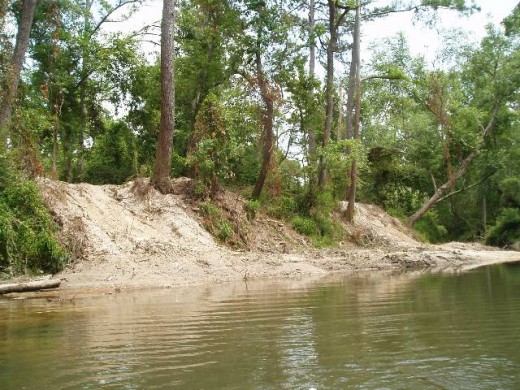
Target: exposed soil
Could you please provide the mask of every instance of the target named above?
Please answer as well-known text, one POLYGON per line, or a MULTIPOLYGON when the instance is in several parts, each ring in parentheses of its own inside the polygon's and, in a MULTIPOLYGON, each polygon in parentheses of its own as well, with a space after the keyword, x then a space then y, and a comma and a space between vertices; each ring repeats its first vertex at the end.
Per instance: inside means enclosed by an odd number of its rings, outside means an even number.
POLYGON ((270 278, 282 278, 359 270, 409 270, 414 269, 459 270, 494 263, 520 260, 520 252, 504 251, 475 244, 454 243, 437 246, 422 244, 415 239, 412 232, 397 219, 390 216, 376 206, 357 204, 355 226, 344 224, 350 238, 333 249, 314 249, 306 237, 300 235, 285 223, 261 214, 250 220, 244 208, 244 199, 232 192, 223 192, 216 202, 233 228, 233 234, 229 241, 233 249, 220 244, 203 226, 207 221, 200 211, 201 201, 194 198, 192 182, 188 179, 178 179, 173 182, 174 194, 163 195, 148 186, 143 179, 120 186, 110 185, 69 184, 45 179, 39 183, 56 220, 62 228, 62 239, 72 251, 75 260, 56 277, 62 278, 62 288, 86 288, 107 289, 180 286, 245 279, 270 278))

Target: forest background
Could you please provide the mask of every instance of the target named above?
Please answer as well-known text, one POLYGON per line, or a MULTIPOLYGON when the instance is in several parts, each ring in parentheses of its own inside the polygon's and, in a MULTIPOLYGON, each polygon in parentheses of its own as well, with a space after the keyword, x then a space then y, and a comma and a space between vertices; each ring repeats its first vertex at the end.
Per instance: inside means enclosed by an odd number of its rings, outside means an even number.
POLYGON ((169 177, 188 176, 198 180, 192 196, 205 199, 208 212, 223 187, 246 195, 250 214, 260 209, 275 217, 289 221, 300 233, 313 237, 316 245, 333 245, 342 232, 330 214, 340 200, 350 201, 345 218, 355 224, 354 201, 378 204, 392 215, 404 218, 429 242, 485 240, 489 244, 505 247, 520 240, 520 142, 519 119, 520 54, 519 50, 520 6, 516 6, 500 25, 487 25, 485 36, 477 44, 457 30, 440 31, 442 43, 433 58, 411 53, 406 34, 387 37, 361 50, 364 27, 383 25, 390 15, 410 13, 415 23, 434 26, 439 12, 453 12, 461 18, 478 11, 478 3, 460 0, 399 1, 201 0, 164 0, 161 26, 152 20, 137 31, 106 26, 128 26, 128 18, 139 13, 147 1, 0 0, 0 82, 2 86, 0 124, 0 267, 11 274, 31 270, 58 271, 69 257, 53 234, 57 227, 41 199, 34 179, 40 176, 67 181, 117 185, 137 177, 151 177, 151 184, 168 193, 169 177), (161 57, 150 56, 142 48, 157 43, 160 36, 161 57))

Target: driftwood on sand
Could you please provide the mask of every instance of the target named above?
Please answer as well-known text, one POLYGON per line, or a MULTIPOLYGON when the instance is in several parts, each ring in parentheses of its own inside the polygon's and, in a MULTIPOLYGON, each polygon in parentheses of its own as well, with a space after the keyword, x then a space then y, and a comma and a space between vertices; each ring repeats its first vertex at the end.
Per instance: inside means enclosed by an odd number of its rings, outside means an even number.
POLYGON ((35 291, 59 287, 61 280, 57 279, 52 280, 42 280, 26 282, 16 283, 0 284, 0 295, 15 292, 24 292, 35 291))

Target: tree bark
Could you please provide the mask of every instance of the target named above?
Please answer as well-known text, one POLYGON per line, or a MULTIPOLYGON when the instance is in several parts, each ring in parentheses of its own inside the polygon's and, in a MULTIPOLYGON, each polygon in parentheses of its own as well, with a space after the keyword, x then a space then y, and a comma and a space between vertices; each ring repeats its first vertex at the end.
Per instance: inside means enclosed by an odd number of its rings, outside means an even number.
POLYGON ((9 0, 0 0, 0 33, 3 33, 4 30, 6 17, 9 0))
POLYGON ((35 281, 22 283, 18 283, 0 284, 0 294, 4 294, 16 292, 23 292, 36 291, 44 289, 56 288, 61 284, 61 280, 45 280, 41 281, 35 281))
POLYGON ((36 4, 36 0, 25 0, 23 3, 20 21, 16 39, 16 44, 11 63, 11 65, 6 77, 6 86, 0 106, 0 152, 7 149, 8 131, 11 120, 11 115, 13 103, 17 93, 20 75, 29 42, 30 32, 33 21, 34 13, 36 4))
MULTIPOLYGON (((329 143, 332 129, 334 102, 333 91, 334 93, 334 53, 337 49, 338 31, 346 15, 352 9, 348 6, 340 5, 337 0, 328 0, 329 18, 329 40, 327 46, 326 79, 326 118, 323 132, 322 147, 325 150, 329 143), (341 9, 341 14, 337 11, 341 9)), ((322 192, 325 188, 327 177, 327 173, 325 157, 321 154, 319 162, 318 187, 322 192)))
MULTIPOLYGON (((352 64, 354 64, 354 72, 351 70, 354 82, 349 81, 349 87, 352 83, 355 89, 354 95, 355 97, 355 104, 350 103, 351 111, 347 115, 347 127, 350 125, 353 130, 352 137, 359 140, 360 132, 361 89, 360 66, 360 3, 356 10, 354 33, 353 34, 352 64), (352 118, 352 106, 354 106, 354 118, 352 118)), ((357 163, 354 157, 352 164, 350 174, 350 184, 347 197, 348 204, 346 212, 346 220, 350 223, 354 222, 356 192, 357 186, 357 163)))
POLYGON ((485 195, 484 194, 482 201, 482 218, 483 232, 486 233, 487 231, 487 199, 485 195))
MULTIPOLYGON (((86 42, 83 42, 82 53, 82 61, 80 73, 81 73, 81 80, 85 80, 80 84, 80 122, 78 138, 78 145, 79 151, 78 155, 77 168, 78 180, 83 181, 84 157, 84 145, 85 135, 87 131, 88 123, 87 100, 87 84, 89 61, 89 53, 86 47, 86 42)), ((91 26, 90 21, 90 12, 93 4, 93 0, 85 0, 83 27, 83 39, 86 40, 90 35, 90 30, 91 26)))
MULTIPOLYGON (((264 106, 262 114, 263 138, 262 159, 262 163, 258 178, 256 182, 251 196, 254 199, 258 199, 261 193, 270 168, 272 153, 274 145, 273 119, 274 113, 274 106, 273 95, 268 81, 265 76, 261 54, 261 29, 259 29, 257 40, 257 45, 255 54, 256 70, 256 76, 264 106)), ((263 17, 263 8, 259 7, 258 13, 261 18, 263 17)))
POLYGON ((174 123, 175 97, 174 94, 174 37, 175 15, 175 0, 163 0, 163 5, 161 29, 161 111, 159 135, 155 163, 151 179, 151 184, 156 188, 163 193, 169 192, 171 185, 170 178, 172 146, 174 123))
POLYGON ((315 16, 315 0, 309 0, 308 32, 309 42, 308 40, 309 50, 309 78, 311 82, 307 97, 307 103, 304 109, 300 109, 301 130, 307 137, 307 153, 306 157, 308 169, 308 186, 307 191, 308 207, 312 209, 315 199, 317 181, 317 177, 315 169, 317 161, 316 131, 314 127, 315 105, 314 82, 315 76, 316 54, 315 16))
MULTIPOLYGON (((309 7, 309 76, 312 81, 315 77, 316 49, 315 34, 314 30, 315 28, 315 0, 310 0, 309 7)), ((309 125, 307 130, 308 136, 308 146, 310 157, 314 162, 316 153, 316 135, 314 129, 309 125)), ((312 86, 309 92, 309 96, 310 100, 314 99, 314 89, 312 86)), ((306 114, 309 116, 309 113, 306 114)))
POLYGON ((270 168, 273 148, 274 144, 273 119, 274 111, 274 104, 268 83, 263 77, 263 74, 259 80, 259 84, 264 105, 262 116, 263 134, 262 163, 259 175, 254 187, 252 194, 252 199, 257 199, 259 198, 270 168))
MULTIPOLYGON (((51 178, 55 180, 59 178, 57 162, 59 145, 58 142, 58 137, 60 125, 60 116, 62 107, 64 102, 62 87, 56 79, 56 74, 55 70, 58 57, 60 51, 59 40, 61 26, 60 19, 59 4, 56 2, 50 4, 48 11, 48 17, 52 22, 55 29, 52 34, 52 47, 50 55, 49 70, 47 75, 48 105, 53 118, 52 128, 53 130, 53 139, 51 159, 51 178)), ((63 155, 67 159, 71 155, 67 151, 64 134, 62 134, 63 155)))
POLYGON ((57 158, 58 154, 58 143, 59 121, 59 115, 60 115, 63 102, 63 98, 60 87, 57 87, 58 89, 56 96, 56 100, 52 106, 51 109, 53 116, 53 144, 51 158, 52 162, 51 169, 51 175, 52 179, 57 180, 58 178, 57 158))
MULTIPOLYGON (((322 145, 324 150, 329 144, 332 126, 334 98, 333 99, 334 85, 334 52, 337 41, 336 14, 337 8, 334 0, 328 0, 329 12, 329 32, 330 36, 327 46, 326 75, 326 118, 323 132, 322 145)), ((327 173, 325 157, 321 153, 319 164, 318 188, 323 191, 325 187, 327 177, 327 173)))

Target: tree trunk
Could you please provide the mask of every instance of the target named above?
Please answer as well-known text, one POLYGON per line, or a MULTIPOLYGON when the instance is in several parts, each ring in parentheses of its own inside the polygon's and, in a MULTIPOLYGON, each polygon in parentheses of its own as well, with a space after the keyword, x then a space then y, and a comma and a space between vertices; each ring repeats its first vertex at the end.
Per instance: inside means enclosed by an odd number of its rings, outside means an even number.
MULTIPOLYGON (((355 204, 357 185, 357 162, 355 157, 352 162, 350 174, 350 184, 348 192, 347 197, 348 204, 346 212, 346 218, 347 222, 352 223, 354 222, 355 208, 355 204)), ((359 132, 360 110, 360 99, 361 91, 359 86, 356 101, 356 113, 355 117, 354 138, 357 139, 359 138, 359 132)))
POLYGON ((265 106, 262 114, 263 136, 262 163, 259 175, 252 193, 252 198, 257 199, 259 198, 267 177, 271 163, 272 152, 274 143, 273 121, 274 109, 274 105, 267 81, 263 79, 259 80, 262 98, 265 106))
POLYGON ((58 143, 59 121, 59 115, 61 110, 62 100, 61 96, 61 92, 62 91, 58 90, 55 104, 51 108, 53 115, 53 142, 51 160, 52 160, 51 171, 51 178, 57 181, 58 177, 57 159, 58 151, 58 143))
POLYGON ((336 133, 336 140, 341 140, 343 137, 343 132, 344 134, 343 127, 344 114, 343 107, 343 89, 340 84, 338 94, 338 117, 336 133))
POLYGON ((315 0, 309 0, 309 7, 308 33, 309 37, 309 78, 311 81, 311 85, 308 91, 307 106, 301 112, 301 129, 303 134, 307 134, 307 156, 306 156, 308 167, 308 189, 307 196, 309 209, 313 206, 316 192, 317 177, 314 170, 316 166, 317 156, 316 133, 313 122, 315 102, 314 88, 313 84, 315 77, 316 53, 315 18, 315 0))
POLYGON ((42 280, 38 281, 32 281, 30 282, 18 283, 0 284, 0 294, 4 294, 16 292, 23 292, 36 291, 44 289, 56 288, 61 284, 61 280, 42 280))
POLYGON ((437 204, 441 199, 446 192, 453 187, 460 178, 464 176, 470 164, 477 154, 477 150, 473 150, 463 161, 458 170, 449 178, 447 182, 440 186, 430 199, 415 213, 409 218, 409 223, 413 225, 431 208, 437 204))
MULTIPOLYGON (((256 77, 260 89, 264 107, 262 115, 263 137, 262 159, 262 163, 259 175, 251 195, 254 200, 259 198, 269 171, 274 143, 273 121, 274 111, 274 105, 272 93, 268 81, 265 77, 261 55, 261 46, 260 48, 261 36, 258 37, 255 57, 257 73, 256 77)), ((263 11, 259 9, 260 17, 263 11)))
MULTIPOLYGON (((356 91, 357 63, 355 49, 353 45, 352 52, 352 57, 349 72, 349 76, 347 98, 345 119, 346 125, 346 131, 345 135, 346 139, 352 139, 354 133, 353 129, 354 125, 354 112, 356 96, 356 91)), ((353 35, 354 37, 355 33, 354 31, 353 35)))
MULTIPOLYGON (((86 47, 86 42, 83 42, 82 53, 82 58, 81 71, 80 69, 82 83, 80 85, 80 122, 78 138, 78 153, 77 170, 78 178, 81 182, 83 180, 84 156, 84 145, 85 135, 87 131, 88 123, 87 100, 87 78, 89 63, 89 53, 86 47)), ((93 4, 93 0, 85 0, 83 27, 84 41, 90 34, 90 12, 93 4)))
MULTIPOLYGON (((55 180, 59 178, 57 163, 59 145, 58 138, 60 123, 60 116, 63 103, 63 94, 61 86, 57 80, 55 71, 57 59, 60 51, 59 44, 59 38, 61 25, 60 21, 59 4, 56 2, 50 5, 48 17, 52 22, 55 28, 52 34, 52 47, 50 55, 49 69, 47 77, 47 88, 49 92, 48 99, 49 109, 53 118, 53 136, 52 153, 51 178, 55 180)), ((65 137, 62 136, 63 153, 66 158, 70 155, 66 152, 66 144, 65 137)))
MULTIPOLYGON (((324 150, 328 146, 332 127, 334 98, 333 99, 334 85, 334 52, 337 40, 336 15, 336 5, 334 0, 328 0, 329 12, 329 31, 330 35, 327 47, 326 76, 326 118, 323 133, 322 146, 324 150)), ((327 173, 325 157, 324 158, 323 153, 320 157, 319 168, 318 187, 322 192, 325 187, 327 177, 327 173)))
POLYGON ((161 111, 159 135, 155 163, 151 179, 151 184, 161 192, 166 193, 170 191, 171 184, 170 180, 171 162, 172 144, 174 125, 175 95, 174 97, 174 37, 175 15, 175 0, 163 0, 163 7, 161 29, 161 111))
MULTIPOLYGON (((354 81, 349 80, 349 86, 353 83, 355 90, 355 103, 349 106, 354 106, 353 135, 352 133, 354 139, 358 139, 360 135, 360 121, 361 99, 360 57, 360 3, 356 10, 354 33, 353 34, 352 64, 354 64, 354 72, 351 71, 354 81)), ((347 197, 348 204, 346 212, 346 219, 349 223, 353 223, 355 211, 355 203, 357 184, 357 163, 354 157, 352 164, 350 175, 350 184, 347 197)), ((352 130, 352 107, 350 113, 347 114, 347 128, 350 124, 352 130)), ((349 97, 351 94, 349 90, 349 97)))
MULTIPOLYGON (((315 78, 316 48, 315 35, 314 28, 315 30, 315 0, 310 0, 309 7, 309 76, 311 80, 315 78)), ((310 159, 315 160, 316 152, 316 137, 314 129, 310 125, 307 130, 308 134, 308 148, 310 156, 310 159)), ((314 89, 315 88, 311 87, 309 94, 310 101, 314 100, 314 89)), ((306 114, 309 116, 309 113, 306 114)))
POLYGON ((9 0, 0 0, 0 34, 3 33, 5 25, 7 11, 9 0))
POLYGON ((482 215, 483 233, 485 234, 487 231, 487 199, 485 195, 484 194, 482 201, 482 215))
POLYGON ((28 45, 34 14, 36 4, 36 0, 25 0, 23 3, 20 21, 16 39, 16 44, 12 59, 10 68, 7 73, 6 78, 6 88, 4 92, 0 106, 0 152, 7 149, 8 131, 11 119, 12 106, 17 93, 20 75, 28 45))

